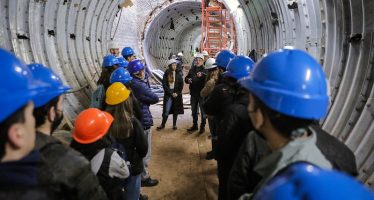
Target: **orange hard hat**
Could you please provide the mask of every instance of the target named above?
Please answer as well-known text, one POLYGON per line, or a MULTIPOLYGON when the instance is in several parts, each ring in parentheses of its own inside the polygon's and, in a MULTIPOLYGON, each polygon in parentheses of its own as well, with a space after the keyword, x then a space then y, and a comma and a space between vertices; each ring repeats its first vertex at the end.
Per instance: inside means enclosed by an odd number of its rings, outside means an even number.
POLYGON ((112 115, 107 112, 100 110, 96 108, 90 108, 81 112, 77 117, 75 123, 75 127, 72 135, 73 139, 82 144, 87 144, 95 142, 102 138, 108 131, 113 121, 112 115))

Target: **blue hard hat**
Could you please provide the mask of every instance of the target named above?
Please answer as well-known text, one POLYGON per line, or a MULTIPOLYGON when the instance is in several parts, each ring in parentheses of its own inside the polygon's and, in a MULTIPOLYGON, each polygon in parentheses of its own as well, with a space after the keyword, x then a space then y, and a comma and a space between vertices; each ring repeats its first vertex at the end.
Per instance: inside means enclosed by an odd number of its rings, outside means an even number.
POLYGON ((113 71, 110 77, 110 82, 111 84, 115 82, 120 82, 124 84, 125 84, 132 80, 133 79, 128 71, 124 68, 120 67, 113 71))
POLYGON ((37 63, 34 63, 27 65, 31 72, 34 80, 45 83, 47 86, 46 91, 38 93, 36 97, 34 99, 35 107, 39 107, 44 105, 54 98, 59 96, 71 89, 70 87, 63 85, 63 84, 60 78, 49 68, 37 63))
POLYGON ((25 64, 20 60, 12 53, 4 49, 0 48, 0 79, 2 83, 0 86, 0 122, 2 122, 23 106, 25 106, 28 102, 33 100, 37 93, 44 91, 46 85, 33 80, 32 74, 25 64))
POLYGON ((216 65, 220 68, 226 69, 227 67, 227 66, 232 59, 236 56, 232 51, 228 50, 224 50, 220 51, 217 55, 216 60, 216 64, 214 65, 216 65))
POLYGON ((346 200, 356 199, 365 200, 374 200, 374 195, 371 191, 354 179, 342 173, 335 171, 322 169, 316 166, 306 163, 296 163, 291 165, 277 175, 272 179, 254 195, 254 200, 281 200, 285 199, 290 200, 329 200, 333 199, 346 200))
POLYGON ((235 58, 230 61, 224 74, 224 76, 228 76, 237 79, 237 80, 247 76, 249 76, 250 72, 255 64, 253 60, 250 58, 249 57, 240 55, 241 56, 236 56, 235 58))
POLYGON ((128 60, 127 62, 123 57, 117 57, 119 64, 118 62, 119 67, 127 68, 128 64, 128 60))
POLYGON ((135 73, 143 69, 144 69, 144 65, 140 60, 136 59, 137 60, 134 60, 130 62, 129 63, 127 69, 129 72, 131 74, 135 73))
POLYGON ((256 96, 267 106, 277 112, 290 116, 303 119, 317 120, 323 118, 326 114, 329 101, 327 90, 327 80, 320 64, 314 58, 304 51, 290 48, 283 48, 268 55, 263 58, 257 63, 252 71, 250 76, 240 80, 240 84, 256 96))
POLYGON ((117 58, 118 57, 113 56, 115 55, 109 54, 111 55, 106 55, 103 59, 103 61, 102 66, 106 68, 108 67, 112 67, 114 65, 119 64, 119 62, 117 58))
POLYGON ((123 49, 121 53, 123 57, 125 57, 130 56, 135 54, 134 50, 130 47, 127 47, 123 48, 123 49))

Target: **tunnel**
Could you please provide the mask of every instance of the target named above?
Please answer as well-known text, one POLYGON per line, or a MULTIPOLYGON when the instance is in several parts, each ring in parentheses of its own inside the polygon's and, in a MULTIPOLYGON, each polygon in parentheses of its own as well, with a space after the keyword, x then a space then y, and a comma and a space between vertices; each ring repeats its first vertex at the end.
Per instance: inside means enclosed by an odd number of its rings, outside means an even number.
MULTIPOLYGON (((149 68, 164 70, 170 53, 183 52, 185 62, 190 63, 192 59, 191 51, 201 44, 201 1, 193 0, 71 0, 1 0, 0 25, 0 46, 13 52, 27 63, 38 62, 49 66, 61 76, 64 82, 74 89, 66 95, 64 124, 72 128, 72 122, 78 113, 88 106, 91 93, 96 87, 96 82, 100 73, 102 59, 108 52, 108 43, 115 42, 122 47, 130 46, 139 54, 144 56, 149 68)), ((355 154, 359 172, 358 179, 373 188, 374 182, 374 48, 374 19, 372 15, 374 8, 374 1, 369 0, 222 0, 234 21, 237 41, 237 54, 246 55, 254 49, 259 60, 265 53, 287 46, 293 46, 307 51, 322 64, 330 86, 330 104, 327 117, 321 121, 324 129, 345 143, 355 154)))

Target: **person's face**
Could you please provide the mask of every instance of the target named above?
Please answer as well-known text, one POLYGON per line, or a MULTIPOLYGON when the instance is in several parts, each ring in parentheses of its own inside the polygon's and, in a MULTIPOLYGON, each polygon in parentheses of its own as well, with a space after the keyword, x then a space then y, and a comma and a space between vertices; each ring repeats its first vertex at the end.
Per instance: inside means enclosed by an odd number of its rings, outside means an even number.
POLYGON ((117 48, 112 48, 111 50, 110 48, 110 53, 117 57, 119 56, 119 49, 117 48))
POLYGON ((204 62, 204 60, 200 58, 196 58, 196 66, 200 67, 203 66, 204 62))
POLYGON ((57 128, 61 123, 63 119, 63 107, 64 95, 61 95, 57 103, 56 107, 52 107, 49 112, 51 124, 51 135, 53 131, 57 129, 57 128))
POLYGON ((207 61, 209 58, 209 56, 204 56, 204 61, 207 61))
POLYGON ((29 102, 25 110, 25 121, 22 126, 22 131, 24 131, 24 135, 25 135, 24 139, 25 148, 25 152, 29 152, 30 151, 34 148, 35 142, 35 119, 33 115, 34 105, 32 102, 29 102))
POLYGON ((137 56, 133 55, 129 57, 128 58, 128 62, 130 62, 136 59, 136 57, 137 56))
POLYGON ((171 63, 171 68, 174 72, 176 69, 177 65, 178 64, 174 63, 172 65, 171 63))
POLYGON ((255 129, 261 132, 261 128, 263 127, 265 120, 264 122, 264 117, 262 113, 260 108, 259 108, 255 105, 255 101, 253 95, 251 94, 249 94, 247 111, 248 111, 249 116, 252 123, 255 129))

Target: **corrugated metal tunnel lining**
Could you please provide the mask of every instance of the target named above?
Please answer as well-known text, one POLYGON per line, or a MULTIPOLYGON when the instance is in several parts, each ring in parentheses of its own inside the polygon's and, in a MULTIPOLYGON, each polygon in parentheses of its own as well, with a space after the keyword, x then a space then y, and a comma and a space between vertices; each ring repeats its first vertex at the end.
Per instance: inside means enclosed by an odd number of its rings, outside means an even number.
MULTIPOLYGON (((107 46, 112 37, 123 46, 129 45, 137 49, 143 48, 147 62, 155 68, 163 68, 170 52, 184 51, 187 61, 191 46, 196 46, 200 40, 200 3, 196 1, 167 1, 163 0, 141 1, 134 1, 134 6, 130 8, 123 8, 122 16, 117 15, 122 0, 109 1, 105 0, 4 0, 0 2, 1 9, 0 16, 0 46, 11 50, 28 62, 39 62, 50 66, 73 88, 87 87, 67 96, 65 103, 65 113, 70 122, 89 102, 89 97, 97 79, 102 58, 107 52, 107 46), (170 18, 173 18, 175 30, 170 30, 170 18), (117 35, 113 36, 113 29, 118 27, 117 35), (150 15, 150 21, 145 17, 150 15), (121 17, 125 20, 117 20, 121 17), (138 37, 144 34, 144 38, 138 37)), ((277 0, 225 0, 225 4, 230 10, 234 18, 237 32, 239 53, 248 54, 251 49, 257 50, 258 56, 286 45, 292 45, 308 51, 323 64, 331 86, 331 106, 328 115, 324 121, 324 128, 343 141, 355 152, 360 173, 359 178, 373 187, 374 177, 374 66, 374 45, 374 20, 370 15, 374 8, 374 2, 370 0, 312 0, 299 0, 293 5, 291 1, 277 0)))

